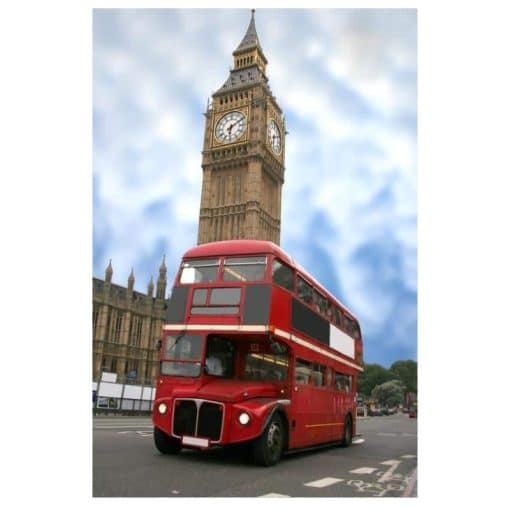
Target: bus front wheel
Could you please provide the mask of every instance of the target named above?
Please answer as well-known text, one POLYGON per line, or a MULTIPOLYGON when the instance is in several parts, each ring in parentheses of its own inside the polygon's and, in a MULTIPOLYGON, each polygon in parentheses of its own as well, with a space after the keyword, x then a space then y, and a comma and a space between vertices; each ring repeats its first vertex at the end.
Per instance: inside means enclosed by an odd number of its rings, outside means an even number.
POLYGON ((156 427, 155 426, 153 436, 155 445, 159 452, 166 454, 175 454, 179 452, 182 447, 180 441, 167 435, 166 433, 156 427))
POLYGON ((284 442, 284 437, 285 431, 281 420, 278 414, 275 414, 269 422, 261 436, 254 441, 253 448, 254 459, 257 464, 265 466, 270 466, 276 464, 282 455, 284 442))

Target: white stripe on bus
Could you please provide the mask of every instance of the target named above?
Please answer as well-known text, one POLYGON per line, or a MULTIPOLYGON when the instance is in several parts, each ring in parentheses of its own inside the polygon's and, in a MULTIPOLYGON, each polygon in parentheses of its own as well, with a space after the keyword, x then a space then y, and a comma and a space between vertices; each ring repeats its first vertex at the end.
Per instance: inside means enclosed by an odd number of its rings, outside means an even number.
POLYGON ((259 332, 268 332, 268 326, 262 326, 250 325, 246 326, 240 325, 200 325, 202 324, 184 325, 172 324, 170 325, 164 325, 163 328, 165 330, 176 330, 180 331, 184 330, 193 331, 203 330, 220 331, 236 331, 259 332))
POLYGON ((352 363, 345 359, 335 355, 318 346, 316 346, 305 340, 301 338, 296 335, 289 333, 279 329, 275 329, 275 334, 282 336, 287 339, 306 347, 319 353, 343 363, 356 369, 363 371, 363 368, 356 364, 352 363))

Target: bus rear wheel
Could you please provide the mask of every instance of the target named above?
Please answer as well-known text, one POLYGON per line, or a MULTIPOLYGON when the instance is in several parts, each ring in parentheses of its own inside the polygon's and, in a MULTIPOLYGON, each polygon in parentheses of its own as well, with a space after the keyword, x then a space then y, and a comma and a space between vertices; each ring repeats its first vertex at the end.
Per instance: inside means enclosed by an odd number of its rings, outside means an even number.
POLYGON ((352 420, 350 415, 347 415, 345 419, 344 430, 343 439, 342 437, 341 444, 342 446, 347 447, 351 445, 352 443, 352 420))
POLYGON ((156 427, 155 426, 153 436, 155 445, 158 451, 164 454, 176 454, 181 450, 182 446, 179 440, 176 439, 169 436, 164 432, 156 427))
POLYGON ((262 435, 254 441, 253 450, 254 459, 257 464, 265 466, 270 466, 276 464, 280 459, 283 452, 284 440, 285 431, 280 417, 276 414, 270 420, 262 435))

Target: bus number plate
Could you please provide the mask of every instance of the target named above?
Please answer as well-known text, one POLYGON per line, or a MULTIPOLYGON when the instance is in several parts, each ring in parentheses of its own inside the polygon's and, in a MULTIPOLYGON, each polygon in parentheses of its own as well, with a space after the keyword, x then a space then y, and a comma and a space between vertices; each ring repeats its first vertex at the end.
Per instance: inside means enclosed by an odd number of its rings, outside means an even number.
POLYGON ((182 444, 184 445, 191 446, 195 446, 203 448, 208 448, 209 446, 209 439, 203 438, 194 437, 186 436, 182 436, 182 444))

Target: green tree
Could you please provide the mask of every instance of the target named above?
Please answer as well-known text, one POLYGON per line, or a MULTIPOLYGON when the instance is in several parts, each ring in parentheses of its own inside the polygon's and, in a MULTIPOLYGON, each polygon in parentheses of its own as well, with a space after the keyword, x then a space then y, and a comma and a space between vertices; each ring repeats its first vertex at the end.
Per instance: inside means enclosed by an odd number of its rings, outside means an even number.
POLYGON ((404 386, 400 380, 390 380, 374 387, 371 393, 371 397, 379 402, 380 405, 384 407, 393 407, 403 403, 404 399, 404 386))
POLYGON ((364 398, 368 398, 371 394, 372 391, 376 386, 395 378, 391 372, 380 365, 376 364, 366 364, 364 367, 364 371, 359 375, 358 382, 358 394, 364 398))
POLYGON ((394 378, 400 380, 403 384, 405 393, 409 393, 407 392, 417 393, 417 362, 413 360, 401 360, 393 363, 389 369, 394 378))

